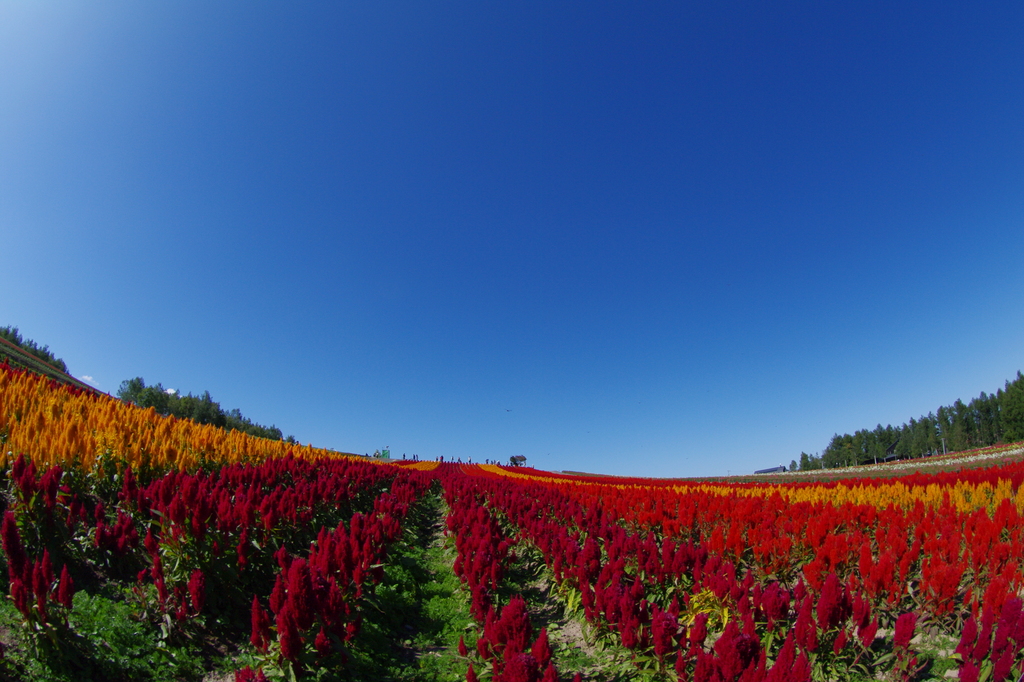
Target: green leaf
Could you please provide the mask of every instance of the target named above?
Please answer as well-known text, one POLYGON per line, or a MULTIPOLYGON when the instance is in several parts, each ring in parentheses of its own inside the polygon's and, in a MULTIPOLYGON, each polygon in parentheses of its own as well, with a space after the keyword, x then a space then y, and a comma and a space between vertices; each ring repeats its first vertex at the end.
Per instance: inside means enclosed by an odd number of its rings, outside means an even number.
POLYGON ((895 658, 894 652, 889 652, 879 656, 876 660, 876 665, 883 665, 888 663, 895 658))

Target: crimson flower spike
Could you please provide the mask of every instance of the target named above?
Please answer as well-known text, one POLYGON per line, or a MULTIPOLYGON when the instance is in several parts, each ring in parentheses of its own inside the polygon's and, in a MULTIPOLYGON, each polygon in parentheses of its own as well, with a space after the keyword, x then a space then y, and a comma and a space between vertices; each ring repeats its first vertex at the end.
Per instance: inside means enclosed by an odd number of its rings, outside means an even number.
POLYGON ((262 607, 257 596, 254 594, 251 610, 251 634, 250 641, 255 648, 261 652, 266 653, 270 640, 270 632, 271 620, 270 616, 262 607))
POLYGON ((18 531, 16 519, 13 512, 6 511, 0 531, 4 551, 7 557, 10 579, 24 579, 28 559, 18 531))
POLYGON ((74 586, 73 581, 68 571, 66 562, 62 569, 58 591, 58 602, 66 609, 70 611, 72 607, 74 591, 74 586))

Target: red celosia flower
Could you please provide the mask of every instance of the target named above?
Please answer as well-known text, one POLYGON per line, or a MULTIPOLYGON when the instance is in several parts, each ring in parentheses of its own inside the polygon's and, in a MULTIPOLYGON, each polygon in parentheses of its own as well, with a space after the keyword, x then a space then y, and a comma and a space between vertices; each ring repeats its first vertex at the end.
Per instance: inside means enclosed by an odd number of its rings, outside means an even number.
POLYGON ((463 657, 468 657, 469 653, 468 649, 464 641, 464 637, 460 635, 457 647, 459 655, 463 657))
POLYGON ((862 597, 859 593, 853 598, 852 613, 854 625, 859 628, 863 628, 867 626, 870 621, 871 612, 870 607, 870 602, 862 597))
POLYGON ((188 585, 188 591, 190 596, 193 609, 196 614, 200 613, 205 603, 205 577, 202 571, 197 568, 191 575, 188 585))
POLYGON ((982 612, 982 616, 981 629, 978 635, 976 643, 971 653, 971 658, 976 662, 980 663, 990 655, 992 642, 992 635, 995 617, 992 607, 986 602, 982 612))
POLYGON ((183 621, 189 616, 189 609, 188 604, 185 599, 186 591, 182 586, 175 586, 174 590, 175 600, 178 604, 175 614, 175 616, 179 621, 183 621))
POLYGON ((727 625, 722 635, 714 645, 714 650, 717 656, 717 664, 723 678, 729 680, 738 680, 741 674, 756 663, 761 646, 757 640, 740 632, 735 620, 731 620, 727 625))
POLYGON ((325 656, 331 652, 331 643, 323 627, 321 627, 314 641, 314 647, 320 656, 325 656))
POLYGON ((962 682, 979 682, 980 674, 980 667, 971 661, 966 661, 960 669, 959 674, 959 680, 962 682))
POLYGON ((255 672, 247 666, 246 667, 235 672, 235 682, 267 682, 267 679, 261 669, 255 672))
POLYGON ((806 595, 801 606, 794 628, 798 643, 808 651, 813 652, 817 650, 818 644, 817 628, 812 613, 811 595, 806 595))
POLYGON ((818 625, 824 631, 832 630, 848 617, 851 611, 849 603, 848 595, 844 593, 843 588, 836 574, 832 572, 826 577, 817 606, 818 625))
POLYGON ((680 649, 676 657, 675 668, 678 682, 686 682, 688 678, 686 671, 686 662, 687 660, 684 649, 680 649))
POLYGON ((810 682, 812 675, 812 669, 808 658, 805 652, 801 652, 797 658, 790 672, 789 678, 789 682, 810 682))
POLYGON ((698 651, 697 658, 693 678, 693 682, 715 682, 724 678, 718 677, 713 655, 708 654, 703 651, 698 651))
POLYGON ((315 611, 313 602, 311 578, 307 562, 302 558, 293 560, 288 571, 287 599, 290 605, 297 627, 301 630, 307 630, 311 628, 315 617, 315 611))
POLYGON ((862 646, 869 648, 873 643, 878 631, 879 625, 877 617, 865 627, 859 629, 858 633, 862 646))
MULTIPOLYGON (((38 609, 44 623, 47 619, 46 604, 50 586, 46 581, 42 562, 38 561, 33 563, 31 589, 35 596, 38 609)), ((48 561, 48 553, 45 556, 48 561)))
POLYGON ((289 661, 296 662, 301 651, 302 643, 294 617, 291 612, 290 602, 286 602, 277 616, 276 625, 277 623, 278 637, 282 657, 289 661))
POLYGON ((159 549, 159 544, 157 540, 150 529, 147 533, 144 539, 143 544, 148 553, 152 556, 156 556, 159 549))
POLYGON ((292 560, 285 547, 281 546, 274 554, 274 558, 283 572, 289 569, 292 560))
POLYGON ((25 575, 28 559, 18 531, 14 512, 6 511, 0 531, 4 551, 7 557, 10 578, 13 582, 14 578, 23 579, 25 575))
POLYGON ((158 597, 161 604, 165 604, 169 597, 162 568, 162 564, 159 555, 152 556, 153 564, 151 572, 158 593, 158 597))
POLYGON ((709 617, 707 613, 702 612, 697 614, 693 624, 689 630, 688 636, 691 648, 694 649, 703 645, 708 633, 707 624, 709 617))
POLYGON ((793 593, 795 600, 802 603, 807 593, 806 587, 802 579, 801 579, 794 588, 793 593))
POLYGON ((635 649, 640 643, 639 631, 640 623, 634 616, 629 616, 620 622, 620 635, 623 646, 628 649, 635 649))
POLYGON ((536 660, 531 654, 515 652, 510 656, 506 656, 505 660, 505 664, 500 677, 501 682, 539 682, 539 668, 536 660))
POLYGON ((772 582, 764 591, 761 601, 761 607, 765 614, 769 629, 772 629, 777 621, 785 618, 788 613, 790 597, 788 591, 782 589, 778 582, 772 582))
POLYGON ((45 592, 49 592, 54 583, 54 577, 52 563, 48 549, 45 549, 40 564, 40 573, 45 592))
POLYGON ((1008 648, 1003 650, 1002 654, 995 658, 992 676, 992 680, 1003 680, 1007 679, 1012 671, 1015 655, 1012 649, 1008 648))
POLYGON ((118 499, 122 501, 129 502, 135 505, 138 490, 137 487, 137 481, 135 477, 131 465, 125 469, 122 489, 118 494, 118 499))
POLYGON ((551 658, 552 654, 549 643, 546 628, 542 628, 530 651, 541 668, 547 668, 551 658))
POLYGON ((894 646, 898 648, 906 648, 909 644, 914 635, 917 618, 916 613, 910 612, 901 615, 897 618, 895 626, 894 642, 894 646))
POLYGON ((996 663, 993 669, 993 679, 1001 679, 1008 676, 1016 655, 1024 644, 1024 612, 1021 598, 1014 597, 1009 599, 1004 603, 993 641, 991 657, 996 663))
POLYGON ((789 682, 789 677, 796 658, 796 644, 792 632, 786 639, 776 658, 775 662, 765 678, 765 682, 789 682))
POLYGON ((20 454, 13 465, 11 474, 12 478, 17 481, 23 477, 29 461, 24 454, 20 454))
POLYGON ((76 496, 70 501, 68 514, 66 522, 69 527, 75 525, 82 517, 84 509, 81 501, 76 496))
POLYGON ((284 576, 279 572, 276 578, 274 587, 271 592, 269 603, 272 612, 275 614, 279 613, 283 607, 286 599, 285 584, 284 576))
POLYGON ((58 591, 58 602, 68 610, 72 609, 74 590, 74 586, 73 581, 68 571, 67 563, 62 569, 58 591))
POLYGON ((833 652, 838 656, 842 650, 846 645, 848 640, 847 633, 845 629, 841 629, 833 644, 833 652))
POLYGON ((10 594, 13 602, 18 611, 22 613, 26 618, 30 616, 29 597, 29 593, 24 583, 20 577, 12 577, 10 584, 10 594))
POLYGON ((270 616, 262 607, 257 596, 254 595, 251 610, 251 635, 250 640, 253 646, 260 651, 266 653, 270 642, 270 630, 271 620, 270 616))
POLYGON ((249 543, 249 529, 247 525, 243 529, 238 543, 236 547, 237 563, 240 569, 244 569, 248 565, 247 554, 249 543))
POLYGON ((357 616, 355 620, 348 622, 345 627, 345 641, 351 641, 358 632, 361 622, 361 618, 357 616))
POLYGON ((57 495, 59 485, 59 481, 62 474, 62 469, 58 466, 54 466, 44 474, 40 481, 39 487, 43 494, 44 504, 48 513, 52 513, 56 505, 57 495))
POLYGON ((525 602, 521 595, 516 594, 510 601, 508 605, 503 608, 496 627, 499 633, 498 637, 506 646, 506 650, 521 652, 525 651, 529 642, 531 632, 531 628, 525 602))
POLYGON ((678 629, 677 619, 668 612, 660 610, 656 605, 652 614, 651 623, 651 631, 655 655, 661 658, 668 654, 674 648, 674 638, 678 629))
POLYGON ((472 663, 470 663, 466 676, 466 682, 478 682, 478 679, 475 673, 472 663))
POLYGON ((972 614, 967 620, 962 630, 960 641, 954 652, 958 654, 966 661, 971 659, 973 650, 978 638, 978 626, 975 618, 972 614))

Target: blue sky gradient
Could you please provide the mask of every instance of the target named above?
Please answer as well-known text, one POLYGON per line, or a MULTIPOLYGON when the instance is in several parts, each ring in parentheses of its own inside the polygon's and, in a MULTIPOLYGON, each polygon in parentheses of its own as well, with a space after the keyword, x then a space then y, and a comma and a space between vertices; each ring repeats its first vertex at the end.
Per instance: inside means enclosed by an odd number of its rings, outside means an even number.
POLYGON ((53 348, 74 372, 110 393, 134 375, 187 392, 209 390, 221 404, 319 446, 366 453, 387 445, 397 454, 504 459, 521 453, 536 467, 653 476, 743 473, 822 450, 832 435, 904 420, 999 387, 1024 367, 1024 40, 1024 7, 1017 3, 711 3, 312 3, 299 8, 269 3, 0 3, 0 321, 53 348))

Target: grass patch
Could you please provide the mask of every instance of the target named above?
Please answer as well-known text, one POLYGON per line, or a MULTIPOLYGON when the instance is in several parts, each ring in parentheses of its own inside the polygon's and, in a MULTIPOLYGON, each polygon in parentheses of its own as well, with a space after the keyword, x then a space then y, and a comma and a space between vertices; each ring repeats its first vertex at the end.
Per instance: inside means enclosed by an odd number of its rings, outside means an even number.
POLYGON ((133 607, 120 598, 80 591, 74 596, 74 607, 69 620, 74 635, 57 650, 45 656, 34 650, 21 629, 21 617, 9 600, 0 600, 0 634, 7 650, 0 673, 4 679, 30 679, 48 682, 110 682, 144 680, 201 680, 204 673, 203 661, 195 651, 185 647, 169 646, 161 640, 157 629, 138 618, 133 607))

